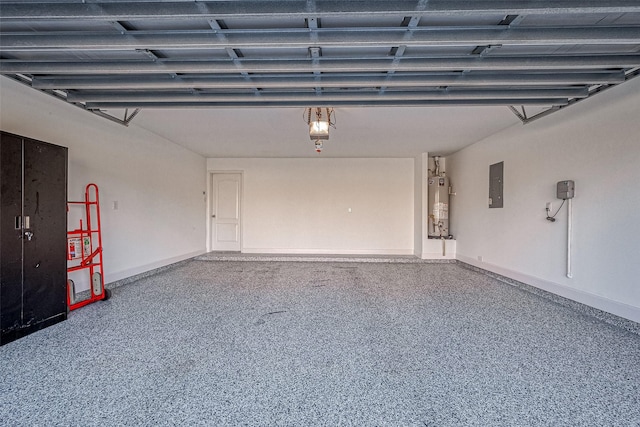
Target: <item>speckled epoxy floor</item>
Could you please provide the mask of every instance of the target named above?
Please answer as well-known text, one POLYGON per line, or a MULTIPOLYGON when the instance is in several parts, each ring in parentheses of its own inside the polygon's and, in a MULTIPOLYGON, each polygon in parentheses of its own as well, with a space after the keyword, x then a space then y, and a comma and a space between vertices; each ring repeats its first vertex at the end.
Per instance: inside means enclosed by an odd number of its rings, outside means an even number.
POLYGON ((114 290, 113 298, 73 312, 69 320, 0 348, 0 424, 9 426, 224 425, 276 426, 341 425, 376 426, 541 426, 640 426, 640 336, 455 264, 412 264, 194 261, 114 290))

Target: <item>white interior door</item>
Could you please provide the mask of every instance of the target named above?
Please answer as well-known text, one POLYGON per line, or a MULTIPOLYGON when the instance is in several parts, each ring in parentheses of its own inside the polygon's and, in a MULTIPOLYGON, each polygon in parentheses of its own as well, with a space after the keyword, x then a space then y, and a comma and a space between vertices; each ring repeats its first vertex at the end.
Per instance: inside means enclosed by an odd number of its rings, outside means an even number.
POLYGON ((213 193, 211 215, 212 249, 215 251, 241 251, 241 210, 242 176, 240 173, 214 173, 212 176, 212 189, 213 193))

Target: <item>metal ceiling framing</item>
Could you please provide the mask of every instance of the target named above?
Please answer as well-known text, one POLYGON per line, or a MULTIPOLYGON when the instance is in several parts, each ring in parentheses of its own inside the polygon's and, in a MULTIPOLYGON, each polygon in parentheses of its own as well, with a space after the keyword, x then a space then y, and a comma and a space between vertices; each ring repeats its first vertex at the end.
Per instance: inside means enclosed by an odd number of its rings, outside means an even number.
POLYGON ((348 106, 507 106, 524 123, 542 117, 637 76, 640 69, 640 1, 514 0, 331 1, 327 0, 237 1, 152 1, 92 0, 0 1, 0 73, 74 105, 127 125, 142 108, 186 108, 348 106), (109 112, 124 109, 123 120, 109 112), (539 112, 528 116, 527 108, 539 112))

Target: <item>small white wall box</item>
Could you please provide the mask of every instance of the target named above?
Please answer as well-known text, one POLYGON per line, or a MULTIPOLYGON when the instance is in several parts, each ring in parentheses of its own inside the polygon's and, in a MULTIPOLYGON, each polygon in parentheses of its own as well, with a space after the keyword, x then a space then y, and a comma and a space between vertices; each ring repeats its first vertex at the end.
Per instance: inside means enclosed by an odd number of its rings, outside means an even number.
POLYGON ((573 180, 566 180, 564 181, 559 181, 557 184, 557 198, 565 200, 574 198, 575 192, 575 184, 573 180))

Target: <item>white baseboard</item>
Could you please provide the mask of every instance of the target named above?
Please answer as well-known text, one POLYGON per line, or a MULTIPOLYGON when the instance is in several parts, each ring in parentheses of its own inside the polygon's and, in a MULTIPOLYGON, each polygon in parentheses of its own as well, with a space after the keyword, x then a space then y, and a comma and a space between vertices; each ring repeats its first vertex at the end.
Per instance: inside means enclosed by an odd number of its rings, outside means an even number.
POLYGON ((185 260, 191 258, 205 254, 206 250, 201 250, 161 260, 153 263, 147 264, 133 268, 105 274, 105 284, 107 284, 131 277, 140 274, 185 260))
POLYGON ((431 252, 425 253, 423 252, 420 256, 421 259, 456 259, 456 257, 455 253, 447 253, 443 256, 441 252, 431 252))
POLYGON ((370 249, 341 250, 331 249, 311 249, 289 248, 243 248, 241 253, 254 254, 288 254, 321 255, 378 255, 382 256, 387 255, 414 255, 413 249, 379 249, 374 250, 370 249))
POLYGON ((478 261, 472 258, 457 253, 456 259, 460 261, 471 265, 529 285, 563 297, 635 322, 640 323, 640 307, 637 307, 586 292, 560 284, 511 270, 492 264, 478 261))

